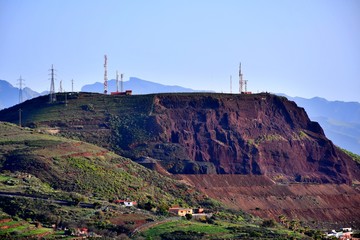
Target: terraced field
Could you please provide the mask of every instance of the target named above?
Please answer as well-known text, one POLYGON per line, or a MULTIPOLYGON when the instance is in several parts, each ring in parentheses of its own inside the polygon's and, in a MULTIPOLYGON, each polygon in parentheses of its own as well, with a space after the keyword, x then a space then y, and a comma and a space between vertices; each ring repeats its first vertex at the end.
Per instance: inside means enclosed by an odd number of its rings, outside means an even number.
POLYGON ((35 224, 30 224, 29 222, 21 220, 14 220, 10 218, 0 219, 0 238, 3 239, 14 239, 41 238, 54 233, 53 229, 41 227, 41 225, 36 226, 35 224))

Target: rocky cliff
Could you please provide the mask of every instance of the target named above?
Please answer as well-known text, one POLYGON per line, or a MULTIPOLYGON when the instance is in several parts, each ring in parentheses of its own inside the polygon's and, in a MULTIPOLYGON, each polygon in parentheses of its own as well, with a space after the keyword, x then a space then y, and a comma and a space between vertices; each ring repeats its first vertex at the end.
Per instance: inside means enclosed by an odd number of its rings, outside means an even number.
POLYGON ((199 95, 155 95, 150 115, 155 116, 158 132, 158 136, 155 142, 157 151, 149 153, 153 157, 168 160, 167 155, 186 161, 182 165, 168 162, 164 163, 171 172, 178 173, 208 173, 266 175, 277 181, 289 181, 327 183, 350 183, 352 178, 359 178, 359 167, 347 156, 338 150, 325 136, 322 129, 318 123, 310 121, 304 109, 300 108, 293 102, 283 97, 267 94, 239 95, 197 94, 199 95), (169 154, 169 144, 173 145, 172 149, 179 154, 169 154), (163 147, 162 156, 158 154, 163 147), (197 164, 190 165, 194 160, 197 164))
POLYGON ((360 180, 359 164, 334 146, 331 141, 327 139, 318 123, 310 121, 304 109, 283 97, 265 93, 248 95, 201 93, 137 95, 133 96, 115 96, 85 93, 73 94, 66 97, 66 105, 64 94, 57 96, 58 102, 50 105, 46 96, 37 98, 15 107, 0 111, 0 120, 18 122, 18 107, 23 109, 23 123, 28 126, 52 131, 64 135, 94 143, 110 149, 148 166, 155 166, 174 174, 227 174, 260 175, 266 176, 277 182, 336 183, 349 183, 360 180))

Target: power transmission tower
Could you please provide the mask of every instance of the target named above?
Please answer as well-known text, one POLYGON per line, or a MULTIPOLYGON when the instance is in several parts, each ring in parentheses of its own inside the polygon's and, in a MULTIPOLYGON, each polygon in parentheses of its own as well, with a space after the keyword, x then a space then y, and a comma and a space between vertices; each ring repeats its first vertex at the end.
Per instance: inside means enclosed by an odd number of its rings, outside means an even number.
POLYGON ((107 74, 107 56, 105 53, 104 58, 104 94, 107 94, 108 88, 107 79, 108 81, 107 74))
POLYGON ((55 76, 54 69, 53 64, 50 70, 51 79, 50 94, 50 100, 49 98, 50 103, 56 102, 55 84, 55 76))
POLYGON ((22 82, 26 80, 22 79, 21 74, 19 80, 18 78, 19 92, 19 103, 22 103, 23 101, 23 85, 25 84, 22 82))

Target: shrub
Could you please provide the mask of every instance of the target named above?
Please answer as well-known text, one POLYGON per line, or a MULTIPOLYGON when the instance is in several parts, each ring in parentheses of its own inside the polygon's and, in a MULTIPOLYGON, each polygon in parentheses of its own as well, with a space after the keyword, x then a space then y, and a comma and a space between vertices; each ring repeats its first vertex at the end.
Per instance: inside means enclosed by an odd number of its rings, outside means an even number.
POLYGON ((263 227, 268 227, 272 228, 276 226, 276 222, 272 219, 267 219, 263 221, 262 226, 263 227))

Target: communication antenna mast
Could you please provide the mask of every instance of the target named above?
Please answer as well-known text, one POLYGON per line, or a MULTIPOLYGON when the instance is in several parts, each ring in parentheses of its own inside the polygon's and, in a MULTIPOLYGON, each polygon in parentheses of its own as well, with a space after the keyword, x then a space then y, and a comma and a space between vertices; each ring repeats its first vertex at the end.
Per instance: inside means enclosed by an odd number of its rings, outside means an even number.
POLYGON ((240 61, 239 70, 239 93, 242 93, 243 91, 243 87, 244 83, 243 76, 241 69, 241 63, 240 61))
POLYGON ((240 61, 239 70, 239 93, 250 94, 252 93, 250 92, 248 92, 247 87, 248 80, 245 80, 244 81, 242 72, 241 67, 241 63, 240 61), (245 91, 244 89, 245 86, 245 91))
POLYGON ((107 75, 107 56, 105 53, 104 58, 104 94, 107 94, 108 87, 107 80, 108 80, 107 75))
POLYGON ((71 80, 72 86, 72 92, 74 92, 74 87, 73 89, 74 85, 74 80, 73 79, 71 80))
POLYGON ((120 92, 118 91, 119 81, 119 75, 117 70, 116 73, 116 92, 120 92))
POLYGON ((19 103, 22 103, 23 101, 23 83, 24 79, 22 79, 21 74, 19 80, 18 78, 19 92, 19 103))
POLYGON ((123 78, 124 74, 122 72, 121 74, 121 92, 125 91, 123 89, 123 78))
POLYGON ((50 103, 52 103, 56 101, 55 85, 54 83, 55 81, 55 77, 53 64, 50 70, 51 79, 50 94, 50 103))
POLYGON ((230 75, 230 93, 232 93, 232 75, 230 75))

